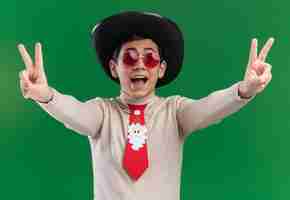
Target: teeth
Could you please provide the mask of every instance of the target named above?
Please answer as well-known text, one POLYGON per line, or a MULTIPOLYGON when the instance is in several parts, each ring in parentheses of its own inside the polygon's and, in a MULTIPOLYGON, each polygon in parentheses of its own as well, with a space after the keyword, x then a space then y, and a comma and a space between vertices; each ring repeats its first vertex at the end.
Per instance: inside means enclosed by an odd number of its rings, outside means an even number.
POLYGON ((145 76, 136 76, 133 78, 145 78, 145 76))

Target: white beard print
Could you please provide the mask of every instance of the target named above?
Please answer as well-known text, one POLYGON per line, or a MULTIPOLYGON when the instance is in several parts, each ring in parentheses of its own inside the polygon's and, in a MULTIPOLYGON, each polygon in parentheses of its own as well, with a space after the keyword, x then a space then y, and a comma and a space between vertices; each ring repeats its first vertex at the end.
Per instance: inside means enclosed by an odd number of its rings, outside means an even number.
POLYGON ((134 123, 128 126, 128 135, 129 143, 131 144, 131 148, 136 151, 137 151, 144 146, 145 142, 147 138, 148 137, 144 134, 148 131, 147 130, 145 126, 140 124, 141 123, 136 123, 135 125, 134 123))

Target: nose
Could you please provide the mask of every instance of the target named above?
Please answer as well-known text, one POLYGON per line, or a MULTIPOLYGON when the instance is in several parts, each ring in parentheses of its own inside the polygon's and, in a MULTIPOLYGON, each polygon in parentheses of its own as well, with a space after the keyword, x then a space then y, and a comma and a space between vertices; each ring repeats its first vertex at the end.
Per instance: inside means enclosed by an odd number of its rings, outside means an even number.
POLYGON ((142 58, 139 58, 136 64, 137 65, 134 65, 133 69, 136 70, 142 69, 145 70, 146 68, 143 62, 142 58))

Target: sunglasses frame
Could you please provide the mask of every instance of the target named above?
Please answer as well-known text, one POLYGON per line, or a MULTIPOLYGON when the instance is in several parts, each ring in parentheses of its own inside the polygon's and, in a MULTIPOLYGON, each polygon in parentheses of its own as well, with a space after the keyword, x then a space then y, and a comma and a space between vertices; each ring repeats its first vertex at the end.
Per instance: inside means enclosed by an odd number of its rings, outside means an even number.
POLYGON ((143 63, 146 68, 154 68, 160 64, 161 64, 161 60, 162 61, 160 56, 157 52, 153 51, 151 51, 142 55, 135 49, 134 48, 130 49, 132 48, 125 50, 125 51, 122 56, 122 63, 128 67, 135 67, 140 60, 142 60, 143 63), (131 55, 134 53, 135 53, 135 55, 131 55), (148 59, 152 59, 150 60, 148 62, 148 59), (158 57, 157 59, 155 58, 158 57))

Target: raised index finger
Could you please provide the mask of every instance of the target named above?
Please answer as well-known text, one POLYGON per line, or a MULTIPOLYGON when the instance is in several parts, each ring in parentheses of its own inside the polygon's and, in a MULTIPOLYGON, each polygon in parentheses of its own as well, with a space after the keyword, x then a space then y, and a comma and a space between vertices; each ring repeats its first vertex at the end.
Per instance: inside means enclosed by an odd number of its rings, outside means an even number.
POLYGON ((258 43, 256 38, 252 39, 250 51, 249 58, 249 65, 253 63, 257 58, 257 44, 258 46, 257 42, 258 43))
POLYGON ((35 48, 35 66, 37 69, 38 70, 43 70, 43 59, 42 52, 42 48, 40 43, 36 43, 35 48))
POLYGON ((263 62, 265 61, 268 53, 272 46, 274 42, 274 38, 269 38, 268 40, 262 49, 259 55, 259 59, 263 62))
POLYGON ((32 59, 31 58, 23 44, 19 44, 18 47, 18 49, 21 55, 23 62, 24 62, 27 69, 31 68, 33 65, 32 59))

